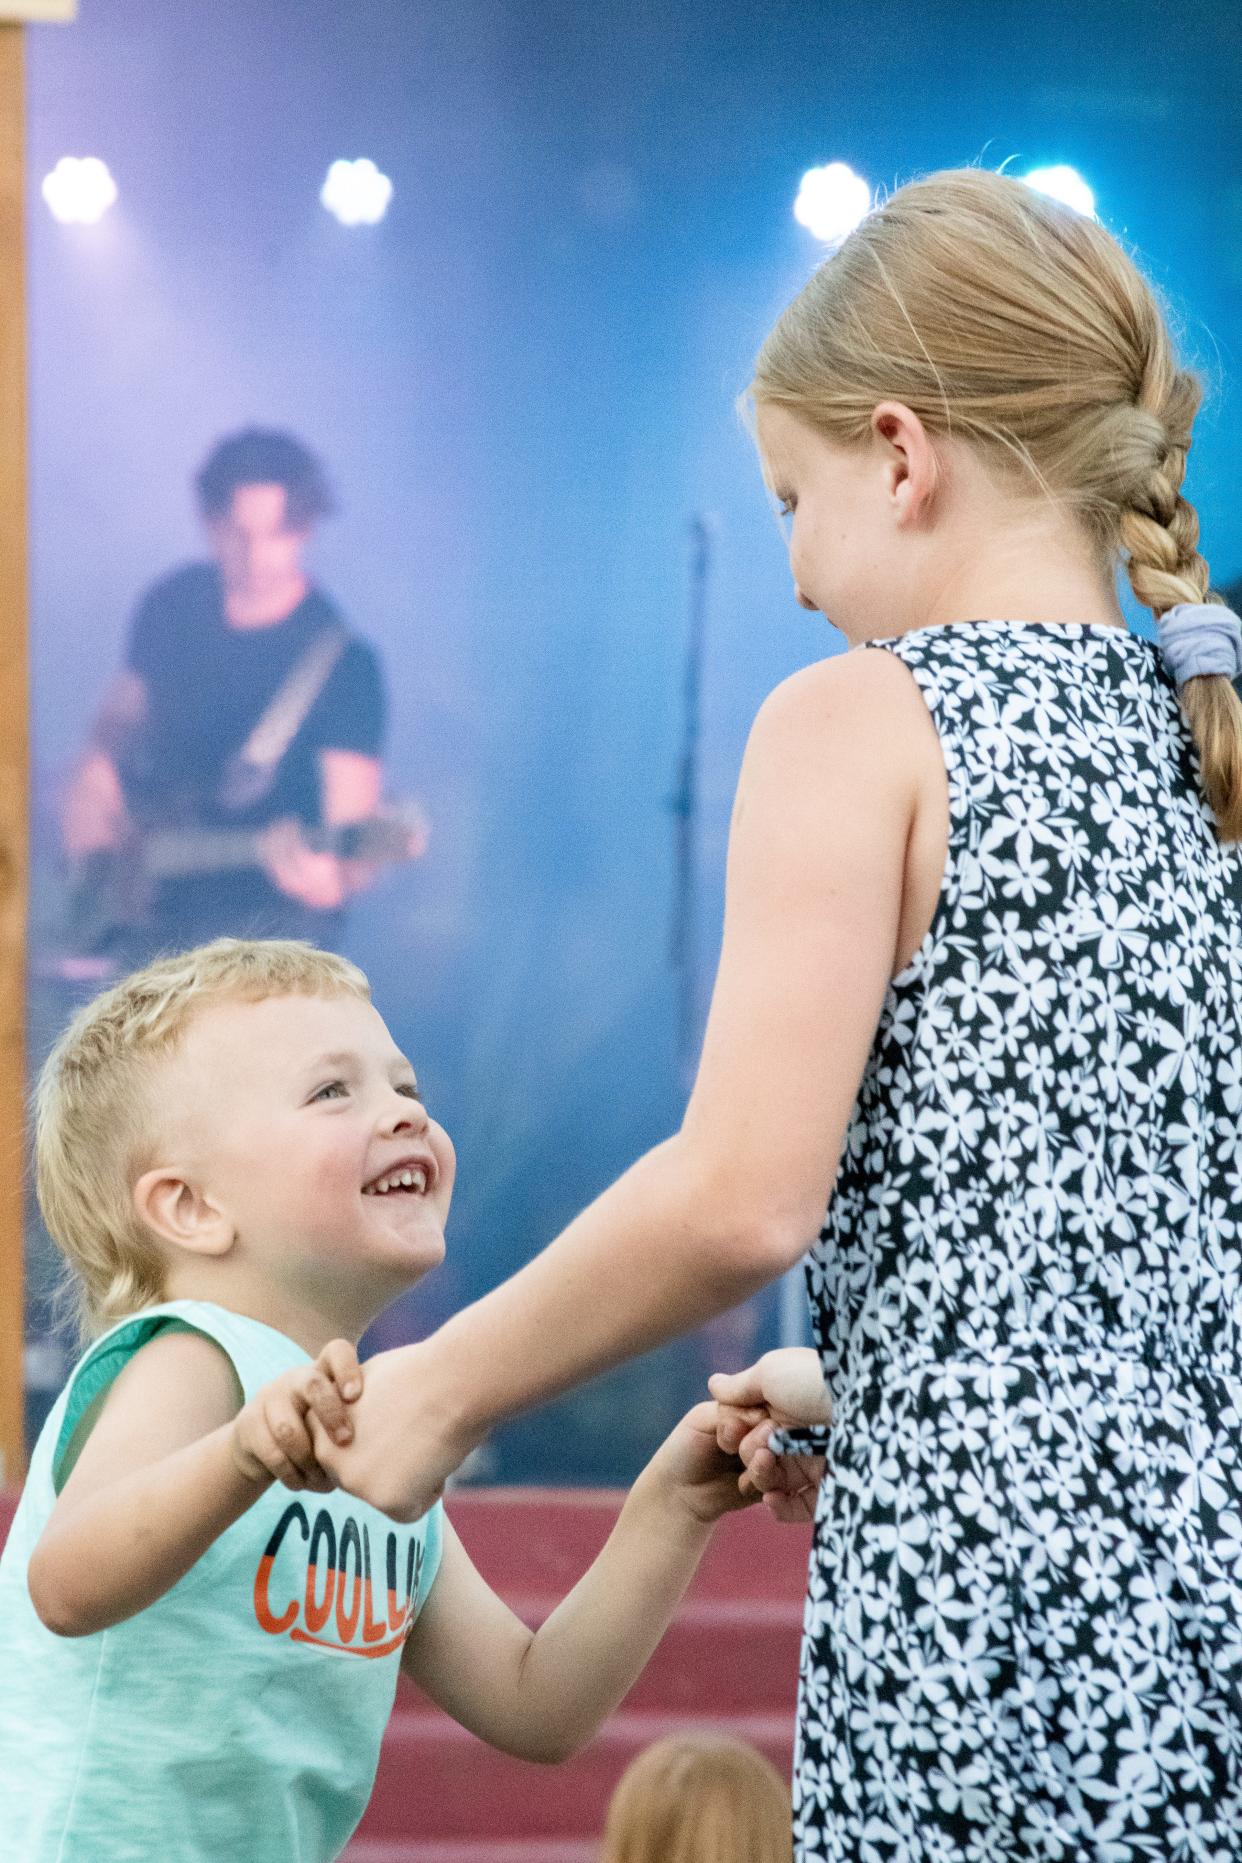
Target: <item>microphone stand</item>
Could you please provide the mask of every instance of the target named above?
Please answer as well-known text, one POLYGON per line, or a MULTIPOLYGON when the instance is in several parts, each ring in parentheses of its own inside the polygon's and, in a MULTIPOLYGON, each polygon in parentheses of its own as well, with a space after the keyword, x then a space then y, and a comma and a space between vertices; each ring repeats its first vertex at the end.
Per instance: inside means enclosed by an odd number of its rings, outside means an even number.
POLYGON ((708 513, 697 513, 689 524, 692 544, 687 648, 683 674, 683 725, 675 788, 668 805, 675 817, 674 883, 670 937, 670 963, 678 973, 678 1069, 683 1086, 688 1091, 694 1080, 700 1039, 697 970, 697 863, 698 774, 702 679, 706 624, 706 596, 715 521, 708 513))
MULTIPOLYGON (((697 835, 699 747, 703 664, 706 634, 706 597, 716 520, 708 513, 697 513, 689 524, 692 543, 687 647, 683 676, 683 727, 675 788, 668 805, 676 818, 674 880, 670 936, 670 963, 678 973, 678 1064, 681 1083, 688 1094, 694 1082, 701 1040, 697 956, 697 835)), ((809 1335, 808 1312, 800 1263, 783 1276, 778 1291, 777 1332, 782 1346, 807 1344, 809 1335)))

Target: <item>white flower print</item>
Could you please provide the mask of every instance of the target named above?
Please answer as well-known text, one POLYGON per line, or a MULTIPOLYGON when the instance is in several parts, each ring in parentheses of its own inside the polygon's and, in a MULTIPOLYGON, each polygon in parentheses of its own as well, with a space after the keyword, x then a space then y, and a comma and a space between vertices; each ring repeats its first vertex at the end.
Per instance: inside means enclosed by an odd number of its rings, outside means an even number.
POLYGON ((933 934, 888 990, 807 1281, 836 1416, 809 1577, 795 1770, 795 1840, 799 1863, 1230 1863, 1242 1856, 1242 854, 1218 844, 1209 808, 1186 776, 1197 768, 1182 711, 1153 645, 1121 631, 1068 625, 979 621, 867 644, 902 658, 920 685, 946 750, 952 846, 933 934))
POLYGON ((1104 891, 1092 900, 1084 901, 1080 913, 1080 930, 1083 937, 1099 940, 1098 962, 1107 969, 1122 963, 1123 956, 1142 953, 1148 938, 1145 916, 1141 904, 1121 898, 1112 892, 1104 891))

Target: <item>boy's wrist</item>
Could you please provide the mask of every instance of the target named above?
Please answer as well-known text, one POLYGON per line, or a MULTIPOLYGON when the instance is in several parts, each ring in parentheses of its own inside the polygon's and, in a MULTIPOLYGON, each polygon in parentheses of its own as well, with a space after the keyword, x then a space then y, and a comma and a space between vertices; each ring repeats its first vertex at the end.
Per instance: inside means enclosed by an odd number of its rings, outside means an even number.
POLYGON ((713 1511, 703 1512, 703 1497, 652 1462, 642 1471, 630 1491, 624 1511, 633 1511, 652 1530, 681 1537, 689 1544, 701 1547, 707 1543, 721 1515, 713 1511))

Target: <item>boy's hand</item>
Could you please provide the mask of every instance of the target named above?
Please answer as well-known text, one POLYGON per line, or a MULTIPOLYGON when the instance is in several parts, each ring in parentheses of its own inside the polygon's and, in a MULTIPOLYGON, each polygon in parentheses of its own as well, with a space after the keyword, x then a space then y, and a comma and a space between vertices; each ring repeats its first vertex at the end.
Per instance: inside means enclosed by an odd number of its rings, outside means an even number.
POLYGON ((720 1411, 716 1402, 703 1402, 690 1411, 674 1429, 640 1476, 640 1483, 659 1486, 668 1498, 685 1507, 694 1520, 709 1524, 760 1499, 759 1491, 751 1484, 740 1458, 719 1448, 720 1411))
POLYGON ((337 1443, 344 1446, 352 1440, 353 1430, 347 1407, 362 1393, 362 1373, 354 1345, 340 1339, 329 1342, 313 1363, 295 1369, 268 1383, 238 1415, 233 1426, 232 1445, 235 1462, 248 1479, 258 1482, 274 1477, 290 1489, 329 1492, 337 1483, 316 1458, 311 1431, 312 1418, 337 1443))
POLYGON ((812 1454, 774 1455, 768 1447, 769 1438, 779 1428, 822 1430, 831 1420, 832 1406, 817 1353, 808 1348, 787 1348, 766 1353, 756 1364, 735 1375, 715 1374, 708 1383, 719 1409, 718 1442, 723 1451, 739 1456, 746 1468, 745 1488, 760 1492, 769 1511, 784 1523, 800 1523, 813 1519, 816 1497, 825 1467, 825 1457, 812 1454))

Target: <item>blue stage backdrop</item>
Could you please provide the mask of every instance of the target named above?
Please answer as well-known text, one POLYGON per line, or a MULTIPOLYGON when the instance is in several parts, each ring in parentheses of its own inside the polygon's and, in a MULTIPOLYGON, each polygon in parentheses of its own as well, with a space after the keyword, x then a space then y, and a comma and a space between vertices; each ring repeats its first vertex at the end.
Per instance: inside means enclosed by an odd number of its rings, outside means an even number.
MULTIPOLYGON (((342 503, 316 544, 315 570, 382 657, 390 691, 389 786, 421 798, 433 825, 429 853, 357 904, 345 939, 460 1151, 448 1263, 383 1331, 418 1331, 528 1258, 634 1157, 677 1125, 686 1093, 677 1053, 680 979, 669 965, 674 825, 668 806, 679 750, 694 515, 713 513, 701 745, 696 989, 706 998, 719 930, 729 803, 748 724, 767 689, 841 639, 794 605, 780 537, 734 404, 763 331, 823 251, 790 213, 803 169, 840 158, 881 186, 945 164, 1073 161, 1094 185, 1102 217, 1142 251, 1213 393, 1190 472, 1210 558, 1223 577, 1242 571, 1238 365, 1242 294, 1242 73, 1231 8, 1071 4, 795 5, 789 0, 706 0, 597 9, 541 1, 217 0, 209 7, 154 7, 149 0, 84 0, 77 26, 31 33, 30 97, 34 722, 39 810, 33 956, 55 946, 52 799, 123 647, 136 596, 160 573, 203 552, 188 481, 216 437, 251 422, 293 428, 324 456, 342 503), (63 154, 103 156, 121 193, 97 227, 55 224, 37 189, 63 154), (382 223, 348 230, 325 213, 317 193, 333 158, 374 158, 396 189, 382 223)), ((662 1353, 500 1436, 487 1466, 505 1480, 624 1478, 714 1362, 732 1363, 775 1334, 775 1295, 746 1317, 662 1353)), ((33 1415, 58 1375, 54 1349, 34 1352, 33 1415)), ((32 1331, 39 1332, 48 1262, 32 1242, 32 1331)), ((59 1013, 35 983, 34 1049, 59 1013)))

